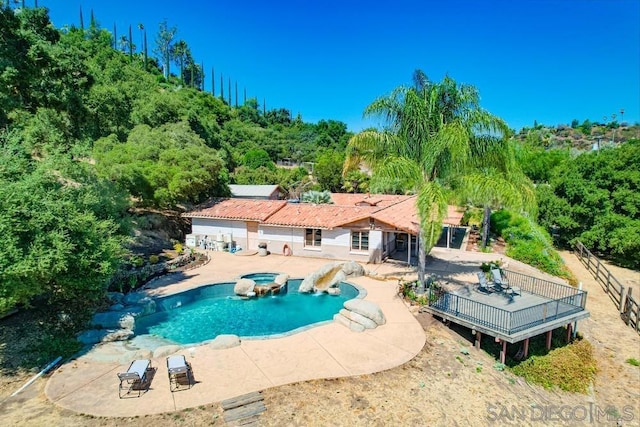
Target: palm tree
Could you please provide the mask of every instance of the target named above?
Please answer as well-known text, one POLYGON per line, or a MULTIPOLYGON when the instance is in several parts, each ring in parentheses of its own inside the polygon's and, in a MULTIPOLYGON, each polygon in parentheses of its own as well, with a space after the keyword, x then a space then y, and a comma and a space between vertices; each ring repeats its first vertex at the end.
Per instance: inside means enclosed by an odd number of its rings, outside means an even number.
POLYGON ((417 207, 420 220, 418 273, 422 292, 424 292, 426 255, 435 244, 441 233, 442 221, 446 213, 448 190, 464 183, 464 189, 473 189, 472 172, 480 172, 479 163, 489 167, 505 162, 509 154, 503 141, 509 130, 505 122, 480 107, 478 91, 474 86, 457 83, 447 75, 441 82, 431 82, 422 70, 416 70, 413 77, 414 85, 397 87, 390 95, 377 99, 365 109, 364 116, 380 116, 387 124, 382 131, 372 130, 364 131, 352 137, 348 144, 344 173, 354 169, 364 162, 372 172, 371 188, 401 188, 408 192, 417 194, 417 207))

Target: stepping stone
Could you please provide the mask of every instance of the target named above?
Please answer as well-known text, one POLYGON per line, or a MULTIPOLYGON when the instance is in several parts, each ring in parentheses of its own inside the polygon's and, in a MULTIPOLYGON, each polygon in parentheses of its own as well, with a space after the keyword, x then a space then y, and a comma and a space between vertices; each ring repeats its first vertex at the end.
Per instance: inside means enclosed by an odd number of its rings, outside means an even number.
POLYGON ((226 422, 237 426, 258 425, 258 415, 266 410, 263 400, 263 395, 259 392, 255 392, 222 401, 221 405, 224 411, 223 417, 226 422))

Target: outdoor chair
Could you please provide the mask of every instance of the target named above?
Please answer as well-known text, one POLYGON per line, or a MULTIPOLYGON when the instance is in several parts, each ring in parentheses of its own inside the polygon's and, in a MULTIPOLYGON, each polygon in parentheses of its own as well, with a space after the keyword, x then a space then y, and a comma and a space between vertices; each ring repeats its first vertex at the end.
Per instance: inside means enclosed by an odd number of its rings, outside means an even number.
POLYGON ((150 359, 142 359, 140 360, 134 360, 130 365, 126 372, 117 374, 120 381, 119 388, 119 398, 122 398, 136 389, 138 392, 138 396, 139 398, 143 390, 148 391, 150 382, 146 372, 152 370, 150 359))
POLYGON ((192 383, 192 372, 191 365, 186 360, 184 355, 174 355, 167 358, 167 367, 171 393, 177 390, 182 386, 186 385, 191 389, 192 383))
POLYGON ((491 272, 493 279, 494 286, 499 287, 503 291, 509 294, 514 295, 520 295, 521 293, 520 288, 511 286, 508 282, 506 278, 502 274, 501 270, 497 269, 491 269, 491 272))
POLYGON ((490 285, 488 282, 484 272, 480 271, 482 272, 477 273, 478 278, 479 282, 478 286, 478 290, 484 292, 488 293, 493 291, 492 290, 490 285))
POLYGON ((499 269, 492 268, 491 270, 491 274, 493 279, 494 286, 499 287, 502 289, 507 289, 509 286, 507 281, 505 277, 504 279, 501 272, 499 269))

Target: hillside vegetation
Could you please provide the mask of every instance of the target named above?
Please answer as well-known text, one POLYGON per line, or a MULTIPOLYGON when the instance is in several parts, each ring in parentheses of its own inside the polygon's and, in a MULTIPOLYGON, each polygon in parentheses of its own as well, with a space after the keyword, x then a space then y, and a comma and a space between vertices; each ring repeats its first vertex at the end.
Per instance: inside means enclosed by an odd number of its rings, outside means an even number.
MULTIPOLYGON (((77 325, 101 302, 108 278, 127 260, 133 226, 145 221, 132 217, 131 211, 167 209, 179 211, 186 205, 198 203, 210 197, 229 196, 229 182, 281 184, 286 191, 327 185, 338 191, 342 184, 340 173, 323 173, 322 158, 343 152, 349 136, 344 123, 328 119, 312 125, 292 116, 286 109, 264 110, 253 98, 233 107, 228 100, 205 92, 180 67, 180 76, 162 74, 169 66, 159 68, 160 60, 124 48, 115 48, 112 34, 101 28, 93 16, 89 28, 54 29, 45 8, 12 9, 2 5, 0 15, 0 169, 0 312, 16 306, 40 305, 55 313, 74 311, 74 315, 60 317, 77 325), (290 163, 317 162, 327 181, 310 184, 308 171, 300 167, 278 168, 275 162, 286 157, 290 163)), ((193 58, 186 62, 173 54, 171 58, 183 67, 193 66, 193 58)), ((59 326, 59 319, 51 322, 52 327, 59 326)), ((181 49, 189 49, 183 41, 181 49)))

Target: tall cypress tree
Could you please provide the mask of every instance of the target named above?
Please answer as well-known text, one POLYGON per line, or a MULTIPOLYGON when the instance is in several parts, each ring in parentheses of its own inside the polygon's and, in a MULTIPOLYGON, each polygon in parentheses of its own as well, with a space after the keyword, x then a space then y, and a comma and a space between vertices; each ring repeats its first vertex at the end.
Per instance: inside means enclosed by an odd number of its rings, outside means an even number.
POLYGON ((113 49, 116 50, 117 48, 117 31, 116 24, 114 21, 113 28, 113 49))
POLYGON ((228 105, 231 106, 231 81, 229 76, 228 81, 228 105))
POLYGON ((96 28, 96 21, 94 16, 94 12, 92 8, 90 11, 90 29, 92 29, 92 30, 96 28))
POLYGON ((238 108, 238 84, 236 80, 235 85, 235 107, 238 108))
POLYGON ((129 28, 129 55, 130 63, 132 63, 133 59, 133 46, 132 31, 132 27, 130 23, 129 28))
POLYGON ((215 71, 213 66, 212 68, 212 75, 211 79, 212 83, 212 92, 211 92, 214 97, 215 97, 215 71))
POLYGON ((204 92, 205 88, 205 81, 204 64, 205 63, 201 62, 201 69, 200 67, 201 77, 200 81, 201 85, 200 90, 204 92))
POLYGON ((266 116, 266 100, 267 99, 263 98, 263 116, 266 116))
POLYGON ((220 79, 220 83, 221 91, 220 98, 223 102, 225 101, 224 96, 224 86, 223 75, 221 72, 220 79))
POLYGON ((147 48, 147 36, 146 29, 144 29, 144 66, 146 71, 147 69, 147 63, 148 59, 147 48))
POLYGON ((82 8, 81 5, 79 9, 80 17, 80 26, 81 30, 84 30, 84 24, 82 8))
POLYGON ((247 96, 246 93, 246 86, 244 89, 243 104, 244 106, 246 103, 247 96))

